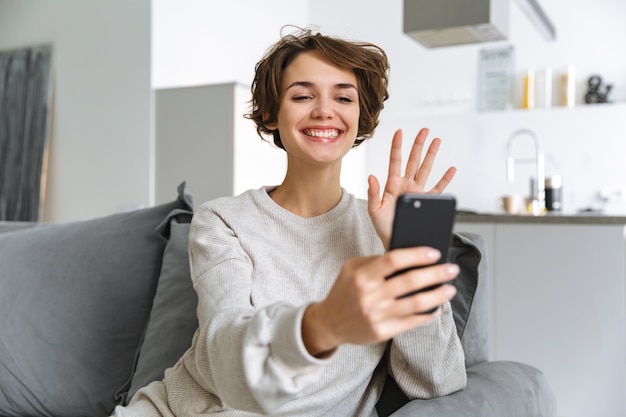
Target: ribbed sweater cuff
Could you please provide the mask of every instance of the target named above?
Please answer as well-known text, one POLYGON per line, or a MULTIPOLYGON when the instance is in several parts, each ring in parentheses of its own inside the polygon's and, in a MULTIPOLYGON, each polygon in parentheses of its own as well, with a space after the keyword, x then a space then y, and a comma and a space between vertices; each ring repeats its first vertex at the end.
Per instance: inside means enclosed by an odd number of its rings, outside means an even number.
POLYGON ((300 367, 321 366, 326 364, 332 360, 335 355, 331 355, 322 359, 315 357, 309 353, 304 344, 302 337, 302 320, 308 305, 292 309, 281 316, 276 326, 277 330, 274 349, 282 352, 280 356, 284 359, 287 364, 293 367, 300 367))

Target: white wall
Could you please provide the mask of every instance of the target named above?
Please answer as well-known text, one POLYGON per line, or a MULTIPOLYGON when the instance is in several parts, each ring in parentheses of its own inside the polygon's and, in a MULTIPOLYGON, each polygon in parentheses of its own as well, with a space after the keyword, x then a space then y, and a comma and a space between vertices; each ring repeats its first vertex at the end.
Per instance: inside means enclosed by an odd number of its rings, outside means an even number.
POLYGON ((499 210, 496 201, 499 195, 516 191, 526 194, 529 170, 520 169, 517 183, 507 184, 505 177, 505 147, 508 136, 519 127, 532 128, 543 138, 546 156, 546 172, 564 175, 566 208, 570 211, 597 204, 596 194, 600 187, 626 187, 626 165, 621 163, 626 153, 626 105, 588 108, 476 113, 479 49, 514 44, 516 51, 516 71, 521 75, 527 68, 551 66, 555 74, 572 64, 577 67, 580 104, 586 77, 596 71, 615 84, 614 99, 626 102, 626 54, 621 53, 626 36, 622 19, 626 14, 626 3, 620 0, 598 0, 592 4, 583 0, 541 0, 542 5, 557 27, 557 42, 545 42, 513 0, 511 6, 511 31, 510 42, 460 46, 429 50, 402 33, 402 0, 385 0, 383 8, 379 0, 340 1, 324 0, 308 2, 308 10, 299 2, 275 0, 266 2, 242 1, 218 7, 214 2, 154 0, 153 78, 155 87, 229 81, 250 83, 254 63, 277 37, 281 26, 288 23, 303 25, 316 24, 325 32, 379 44, 388 52, 392 67, 390 93, 376 136, 360 150, 349 170, 353 174, 343 183, 358 195, 365 196, 365 175, 372 172, 384 181, 390 139, 396 128, 404 128, 407 145, 420 126, 428 126, 434 134, 445 140, 437 168, 439 174, 449 165, 459 166, 459 173, 449 190, 457 195, 461 207, 490 211, 499 210))
POLYGON ((151 118, 150 57, 150 0, 79 1, 75 0, 37 1, 22 1, 0 0, 0 49, 9 49, 52 42, 54 48, 55 70, 53 114, 48 181, 48 193, 44 208, 44 221, 59 221, 85 219, 150 204, 151 176, 151 147, 150 142, 151 118))
POLYGON ((250 85, 254 74, 254 66, 271 44, 279 39, 281 27, 287 23, 304 26, 309 22, 309 1, 275 0, 260 1, 250 0, 229 1, 207 0, 153 0, 152 13, 153 28, 152 87, 160 88, 223 83, 235 81, 250 85))

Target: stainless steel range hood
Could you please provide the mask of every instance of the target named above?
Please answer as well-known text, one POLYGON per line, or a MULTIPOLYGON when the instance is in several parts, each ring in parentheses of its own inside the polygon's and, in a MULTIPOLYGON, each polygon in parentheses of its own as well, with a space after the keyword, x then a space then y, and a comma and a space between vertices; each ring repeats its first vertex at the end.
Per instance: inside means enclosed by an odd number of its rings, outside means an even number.
MULTIPOLYGON (((421 43, 428 47, 436 47, 502 40, 506 40, 509 36, 510 6, 511 0, 404 0, 404 32, 411 36, 421 43)), ((536 0, 517 0, 547 39, 554 39, 555 35, 554 28, 536 0)))

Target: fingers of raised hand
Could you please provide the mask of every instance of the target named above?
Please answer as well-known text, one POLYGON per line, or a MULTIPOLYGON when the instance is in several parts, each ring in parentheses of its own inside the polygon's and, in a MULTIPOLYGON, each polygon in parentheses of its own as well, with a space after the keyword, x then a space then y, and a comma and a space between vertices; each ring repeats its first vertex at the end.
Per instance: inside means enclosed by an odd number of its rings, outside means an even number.
POLYGON ((398 129, 394 134, 392 141, 390 153, 390 158, 388 170, 388 178, 399 177, 401 176, 402 158, 402 130, 398 129))
POLYGON ((456 167, 450 167, 444 174, 434 187, 428 192, 431 194, 441 194, 447 187, 454 177, 457 171, 456 167))
POLYGON ((405 177, 410 178, 416 181, 420 168, 421 158, 425 142, 426 142, 429 131, 427 128, 422 128, 416 136, 411 149, 407 163, 405 171, 405 177))
MULTIPOLYGON (((441 142, 440 138, 435 138, 429 146, 425 156, 419 168, 413 175, 415 182, 424 188, 428 179, 430 175, 438 152, 441 142)), ((420 154, 418 157, 421 156, 421 151, 420 154)))
MULTIPOLYGON (((394 177, 399 178, 401 177, 410 182, 411 191, 415 191, 419 192, 424 191, 428 180, 431 174, 438 153, 441 145, 441 139, 435 137, 428 147, 425 155, 422 161, 422 156, 429 132, 428 128, 422 128, 415 137, 407 162, 403 177, 401 174, 401 167, 402 163, 401 148, 402 135, 400 130, 395 133, 392 148, 389 171, 390 178, 394 177)), ((448 169, 444 175, 428 193, 442 193, 455 175, 457 169, 453 167, 448 169)))

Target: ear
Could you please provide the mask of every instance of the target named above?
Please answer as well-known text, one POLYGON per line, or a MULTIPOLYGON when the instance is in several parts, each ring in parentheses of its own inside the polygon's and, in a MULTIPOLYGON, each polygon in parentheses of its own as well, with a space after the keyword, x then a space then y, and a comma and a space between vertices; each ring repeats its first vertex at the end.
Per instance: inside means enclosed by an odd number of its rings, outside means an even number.
POLYGON ((269 112, 263 112, 262 117, 263 117, 264 125, 268 130, 276 130, 277 128, 277 122, 269 123, 264 122, 269 119, 270 115, 269 112))

